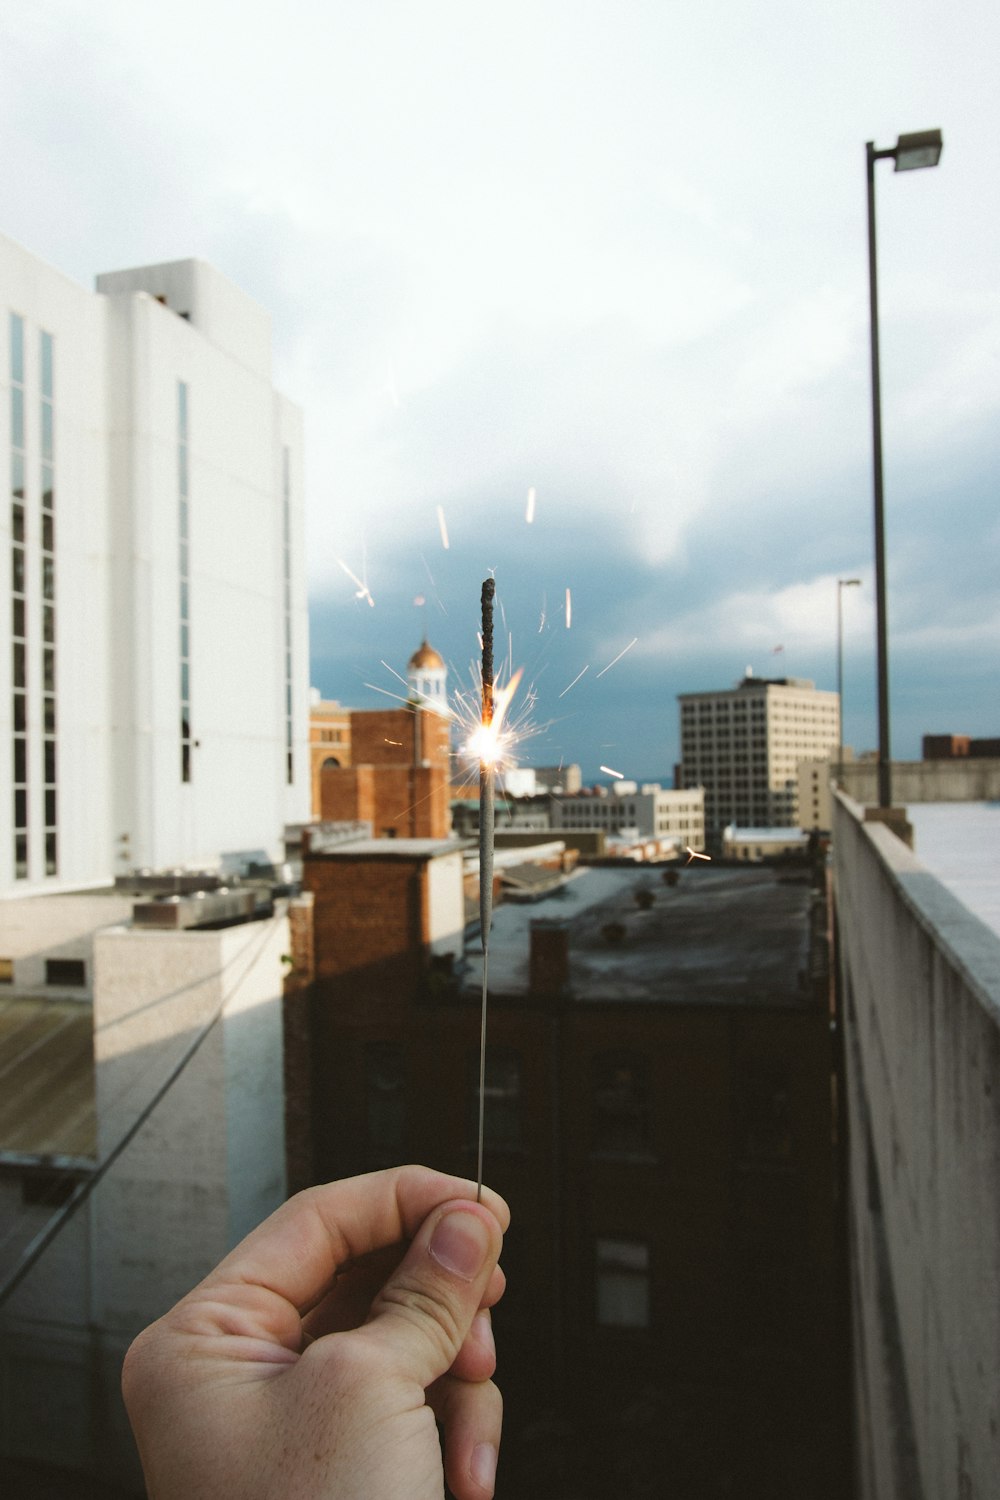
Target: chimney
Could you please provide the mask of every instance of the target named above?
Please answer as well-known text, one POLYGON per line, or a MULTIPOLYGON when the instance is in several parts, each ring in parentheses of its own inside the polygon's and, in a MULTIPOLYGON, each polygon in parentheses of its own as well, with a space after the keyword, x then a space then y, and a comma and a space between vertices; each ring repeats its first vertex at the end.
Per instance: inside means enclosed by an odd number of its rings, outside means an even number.
POLYGON ((536 919, 531 922, 530 935, 529 985, 532 994, 538 996, 557 996, 567 994, 569 986, 569 931, 565 922, 549 919, 536 919))

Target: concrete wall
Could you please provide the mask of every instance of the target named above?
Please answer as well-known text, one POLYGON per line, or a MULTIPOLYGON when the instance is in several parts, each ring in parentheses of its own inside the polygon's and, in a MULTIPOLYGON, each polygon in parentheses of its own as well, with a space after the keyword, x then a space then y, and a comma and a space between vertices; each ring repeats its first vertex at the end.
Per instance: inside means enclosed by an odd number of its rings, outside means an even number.
MULTIPOLYGON (((1000 799, 1000 759, 961 759, 936 761, 894 762, 891 769, 893 802, 897 805, 913 802, 980 801, 1000 799)), ((875 761, 845 762, 842 768, 841 780, 848 795, 859 802, 870 805, 878 803, 877 768, 875 761)))
POLYGON ((849 1132, 849 1184, 858 1488, 860 1500, 992 1500, 1000 1473, 1000 1060, 1000 939, 955 899, 883 825, 864 822, 860 807, 839 797, 834 813, 837 922, 842 979, 849 1132))
MULTIPOLYGON (((188 932, 141 931, 117 926, 95 936, 93 994, 99 1165, 116 1151, 161 1089, 167 1089, 83 1206, 70 1218, 0 1312, 0 1452, 88 1469, 128 1485, 139 1482, 137 1461, 119 1393, 121 1361, 131 1339, 207 1273, 236 1241, 280 1203, 285 1193, 282 1016, 285 955, 291 946, 287 916, 281 911, 270 919, 216 931, 188 932), (215 1016, 196 1052, 191 1046, 215 1016)), ((10 1183, 0 1183, 0 1209, 25 1244, 29 1229, 45 1227, 52 1209, 22 1205, 10 1183)))

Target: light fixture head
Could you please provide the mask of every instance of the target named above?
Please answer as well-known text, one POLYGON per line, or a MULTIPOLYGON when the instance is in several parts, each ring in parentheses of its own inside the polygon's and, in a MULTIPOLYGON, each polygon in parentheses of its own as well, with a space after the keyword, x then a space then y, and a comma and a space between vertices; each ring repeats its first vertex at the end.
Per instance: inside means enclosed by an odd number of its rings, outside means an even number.
POLYGON ((936 166, 939 162, 943 147, 943 137, 940 129, 899 135, 894 155, 896 172, 936 166))

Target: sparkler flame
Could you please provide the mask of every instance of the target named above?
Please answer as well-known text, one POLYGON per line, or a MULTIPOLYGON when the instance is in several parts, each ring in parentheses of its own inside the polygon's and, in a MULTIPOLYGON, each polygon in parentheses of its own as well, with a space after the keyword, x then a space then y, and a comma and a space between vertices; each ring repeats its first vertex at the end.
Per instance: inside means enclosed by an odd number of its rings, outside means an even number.
POLYGON ((480 722, 470 737, 465 747, 466 753, 484 766, 500 767, 509 756, 513 742, 513 734, 503 726, 505 718, 523 674, 523 669, 518 669, 506 685, 495 690, 493 702, 493 715, 490 723, 480 722))

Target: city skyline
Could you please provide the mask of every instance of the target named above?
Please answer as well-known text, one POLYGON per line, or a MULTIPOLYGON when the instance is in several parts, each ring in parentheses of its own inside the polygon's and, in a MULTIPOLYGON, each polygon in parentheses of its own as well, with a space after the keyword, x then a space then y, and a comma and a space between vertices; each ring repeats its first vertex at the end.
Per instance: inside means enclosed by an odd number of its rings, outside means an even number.
POLYGON ((898 178, 880 164, 878 195, 893 756, 916 758, 924 732, 996 733, 1000 620, 995 579, 1000 320, 995 271, 1000 189, 987 157, 1000 18, 982 2, 953 15, 832 4, 813 13, 807 35, 790 4, 751 19, 731 0, 683 17, 655 7, 506 6, 502 14, 438 0, 421 9, 382 2, 358 14, 302 2, 233 28, 225 7, 180 1, 168 15, 122 4, 45 0, 0 25, 0 110, 7 146, 0 169, 8 234, 83 286, 112 268, 202 255, 272 315, 276 384, 305 409, 313 684, 352 707, 381 707, 424 630, 448 662, 454 687, 473 660, 480 580, 493 568, 539 733, 524 756, 667 782, 678 755, 677 693, 728 687, 744 674, 801 676, 834 687, 837 577, 862 578, 844 602, 844 740, 860 752, 876 744, 864 140, 890 147, 900 132, 941 126, 946 144, 939 168, 898 178))

